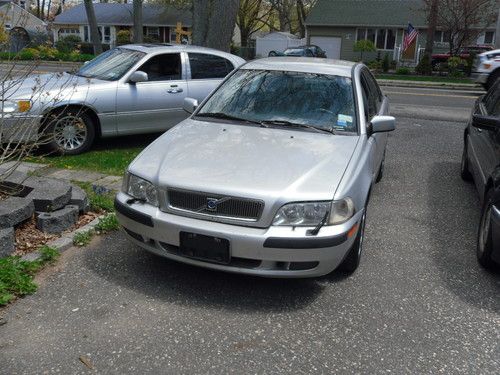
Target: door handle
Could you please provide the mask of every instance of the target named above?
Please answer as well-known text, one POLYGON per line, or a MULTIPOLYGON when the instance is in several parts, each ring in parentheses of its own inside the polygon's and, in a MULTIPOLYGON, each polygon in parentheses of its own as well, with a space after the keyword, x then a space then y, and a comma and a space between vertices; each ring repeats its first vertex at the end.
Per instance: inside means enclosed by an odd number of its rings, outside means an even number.
POLYGON ((181 88, 171 88, 166 91, 169 93, 179 93, 183 92, 183 89, 181 88))

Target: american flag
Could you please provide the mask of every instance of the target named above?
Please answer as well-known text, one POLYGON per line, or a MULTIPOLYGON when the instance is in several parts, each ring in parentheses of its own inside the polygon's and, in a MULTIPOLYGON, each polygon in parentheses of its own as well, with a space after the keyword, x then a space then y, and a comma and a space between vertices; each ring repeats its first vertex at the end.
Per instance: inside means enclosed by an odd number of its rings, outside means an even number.
POLYGON ((404 37, 402 48, 403 52, 409 47, 416 38, 418 34, 418 31, 413 27, 411 23, 409 23, 406 31, 404 37))

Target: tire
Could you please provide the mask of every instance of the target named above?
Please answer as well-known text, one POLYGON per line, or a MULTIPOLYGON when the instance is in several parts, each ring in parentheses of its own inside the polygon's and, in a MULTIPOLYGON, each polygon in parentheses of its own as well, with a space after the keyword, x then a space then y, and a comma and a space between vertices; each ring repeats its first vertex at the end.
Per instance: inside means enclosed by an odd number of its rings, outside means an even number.
POLYGON ((461 178, 465 181, 471 181, 472 179, 472 175, 470 171, 469 166, 467 140, 467 135, 466 138, 464 142, 463 151, 462 155, 460 172, 461 178))
POLYGON ((493 243, 493 239, 491 227, 491 212, 493 204, 493 188, 490 188, 486 193, 481 213, 481 218, 478 231, 476 253, 477 259, 480 265, 487 269, 492 269, 496 266, 492 259, 493 243))
POLYGON ((385 151, 384 154, 379 170, 377 175, 376 180, 375 182, 377 183, 381 181, 383 177, 385 166, 385 151))
POLYGON ((349 274, 352 274, 359 266, 362 253, 363 242, 364 238, 364 234, 366 219, 366 206, 362 218, 359 225, 358 233, 354 242, 352 246, 344 259, 340 265, 337 269, 341 272, 349 274))
POLYGON ((62 155, 75 155, 80 154, 88 150, 93 144, 95 137, 95 124, 91 117, 85 112, 80 109, 67 109, 51 114, 44 130, 45 137, 44 142, 52 152, 62 155))
POLYGON ((277 55, 278 54, 274 51, 270 51, 268 55, 268 57, 276 57, 277 55))
POLYGON ((500 69, 498 69, 493 72, 489 76, 485 86, 486 90, 489 90, 495 83, 499 78, 500 80, 500 69))

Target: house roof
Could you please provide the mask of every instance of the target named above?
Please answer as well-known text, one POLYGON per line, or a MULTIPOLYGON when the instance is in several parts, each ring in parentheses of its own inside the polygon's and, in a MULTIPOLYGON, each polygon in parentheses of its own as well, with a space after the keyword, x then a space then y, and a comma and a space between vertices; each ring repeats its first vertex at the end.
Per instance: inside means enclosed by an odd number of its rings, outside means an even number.
POLYGON ((306 25, 311 26, 373 26, 396 27, 406 27, 409 21, 414 27, 425 27, 427 24, 422 0, 319 0, 306 19, 306 25))
MULTIPOLYGON (((175 6, 143 4, 143 26, 173 26, 178 22, 182 22, 183 26, 191 26, 192 22, 191 12, 186 9, 180 9, 175 6)), ((98 25, 114 25, 133 26, 133 4, 109 3, 94 3, 93 5, 98 25)), ((88 24, 87 17, 84 4, 80 4, 61 13, 54 19, 54 24, 75 25, 88 24)))

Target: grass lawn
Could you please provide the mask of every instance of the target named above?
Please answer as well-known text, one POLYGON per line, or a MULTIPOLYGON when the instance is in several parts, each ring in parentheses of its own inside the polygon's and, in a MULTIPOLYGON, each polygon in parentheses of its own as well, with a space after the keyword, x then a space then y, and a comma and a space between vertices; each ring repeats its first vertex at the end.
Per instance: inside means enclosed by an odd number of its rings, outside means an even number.
POLYGON ((106 174, 119 176, 123 175, 126 168, 135 157, 149 144, 159 136, 157 135, 145 135, 130 137, 121 137, 110 139, 102 139, 97 141, 90 151, 80 155, 70 156, 34 156, 26 161, 48 164, 53 167, 58 168, 95 171, 106 174))
POLYGON ((454 78, 435 76, 428 76, 408 75, 386 74, 377 74, 374 76, 378 79, 397 80, 412 81, 419 82, 417 81, 426 82, 447 83, 470 84, 474 83, 468 78, 454 78))

